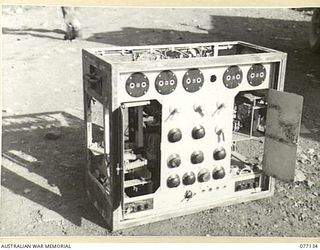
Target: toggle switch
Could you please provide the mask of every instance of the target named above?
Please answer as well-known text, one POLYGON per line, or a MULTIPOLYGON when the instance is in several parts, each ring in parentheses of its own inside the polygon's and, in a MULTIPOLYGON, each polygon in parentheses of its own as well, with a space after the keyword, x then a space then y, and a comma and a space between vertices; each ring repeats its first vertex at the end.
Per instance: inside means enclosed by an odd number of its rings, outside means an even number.
POLYGON ((203 106, 199 104, 195 104, 193 107, 195 112, 199 113, 203 118, 204 115, 204 110, 203 106))
POLYGON ((198 164, 202 162, 203 162, 204 158, 204 155, 202 151, 198 150, 196 151, 194 151, 191 155, 191 162, 194 164, 198 164))
POLYGON ((222 102, 217 102, 216 104, 216 108, 212 114, 211 116, 213 116, 225 108, 226 108, 226 104, 222 102))
POLYGON ((176 106, 170 106, 169 110, 170 114, 170 115, 174 115, 180 113, 180 108, 176 106))
POLYGON ((189 199, 193 197, 193 192, 189 190, 187 190, 184 195, 185 200, 186 199, 189 199))
POLYGON ((172 142, 173 143, 178 141, 181 140, 182 136, 182 133, 180 129, 178 128, 173 128, 175 129, 171 129, 168 133, 168 138, 169 142, 172 142))
POLYGON ((195 126, 192 131, 192 137, 195 139, 199 139, 204 137, 205 135, 205 130, 203 126, 199 125, 197 126, 195 126))
POLYGON ((215 130, 216 133, 218 138, 218 142, 223 142, 225 141, 224 130, 225 129, 216 127, 215 130))
POLYGON ((174 106, 170 106, 169 110, 169 114, 165 121, 169 121, 167 120, 172 119, 173 116, 179 114, 181 110, 180 111, 180 107, 174 106))
POLYGON ((221 160, 225 158, 226 156, 226 150, 222 147, 218 147, 218 148, 214 150, 213 157, 216 160, 221 160))

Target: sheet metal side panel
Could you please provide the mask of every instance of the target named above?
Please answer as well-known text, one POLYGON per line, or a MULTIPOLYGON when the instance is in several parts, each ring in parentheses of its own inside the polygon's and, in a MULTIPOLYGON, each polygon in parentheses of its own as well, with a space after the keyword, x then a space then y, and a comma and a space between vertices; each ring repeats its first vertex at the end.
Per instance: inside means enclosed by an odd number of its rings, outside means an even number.
POLYGON ((267 122, 266 127, 267 125, 265 140, 264 163, 264 170, 265 174, 278 178, 285 181, 293 181, 294 177, 297 147, 301 121, 302 107, 303 98, 299 95, 272 90, 269 90, 268 99, 267 122))

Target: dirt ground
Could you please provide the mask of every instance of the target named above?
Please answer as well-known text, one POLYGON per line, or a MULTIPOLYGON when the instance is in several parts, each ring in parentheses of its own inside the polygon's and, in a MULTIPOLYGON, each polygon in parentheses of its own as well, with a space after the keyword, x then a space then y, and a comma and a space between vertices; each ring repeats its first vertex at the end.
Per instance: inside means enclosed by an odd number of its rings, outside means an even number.
POLYGON ((206 236, 271 236, 320 237, 320 106, 318 102, 320 97, 320 55, 309 52, 308 35, 310 12, 287 9, 253 9, 131 8, 79 8, 79 14, 83 28, 83 39, 71 42, 63 40, 64 25, 60 9, 56 7, 19 7, 3 6, 2 19, 2 63, 2 157, 1 180, 1 236, 104 236, 108 235, 141 236, 179 236, 183 235, 206 236), (285 90, 304 96, 304 102, 301 135, 298 151, 296 178, 295 184, 277 181, 275 195, 270 198, 224 207, 207 210, 201 212, 111 233, 106 228, 102 218, 88 201, 84 187, 85 150, 83 118, 81 56, 81 48, 130 45, 226 41, 240 40, 288 52, 288 61, 285 86, 285 90), (55 140, 48 140, 45 135, 53 130, 59 137, 55 140))

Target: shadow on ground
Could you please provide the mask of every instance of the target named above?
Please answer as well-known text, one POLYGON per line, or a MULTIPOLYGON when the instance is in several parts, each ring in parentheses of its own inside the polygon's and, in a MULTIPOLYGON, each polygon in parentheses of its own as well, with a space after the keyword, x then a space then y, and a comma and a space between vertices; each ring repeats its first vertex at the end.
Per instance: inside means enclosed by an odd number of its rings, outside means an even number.
POLYGON ((2 128, 3 133, 2 158, 2 185, 16 194, 24 197, 42 206, 59 214, 64 218, 77 226, 81 226, 81 219, 84 218, 100 226, 105 227, 103 220, 89 202, 86 194, 84 176, 86 157, 83 121, 65 112, 53 112, 47 113, 3 117, 2 128), (22 174, 26 171, 34 176, 32 181, 22 174), (43 177, 48 183, 43 183, 43 177))
POLYGON ((64 40, 63 35, 60 39, 60 37, 58 37, 50 35, 43 35, 45 34, 52 33, 54 34, 65 35, 65 31, 64 31, 60 29, 52 29, 54 30, 45 29, 37 28, 39 29, 29 28, 24 28, 18 29, 2 27, 2 34, 21 35, 28 35, 33 36, 39 38, 47 38, 57 40, 64 40))

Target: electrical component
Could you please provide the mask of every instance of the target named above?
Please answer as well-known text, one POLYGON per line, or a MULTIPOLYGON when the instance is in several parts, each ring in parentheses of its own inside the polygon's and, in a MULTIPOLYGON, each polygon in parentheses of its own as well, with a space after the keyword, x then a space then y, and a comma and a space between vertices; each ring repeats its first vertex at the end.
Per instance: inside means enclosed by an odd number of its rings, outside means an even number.
POLYGON ((302 103, 301 97, 281 91, 284 83, 286 54, 278 51, 242 42, 224 42, 219 43, 158 45, 154 46, 119 47, 83 50, 84 113, 86 126, 87 164, 85 172, 86 189, 89 198, 112 230, 122 229, 190 213, 205 209, 268 197, 273 194, 276 178, 288 181, 293 180, 302 103))

